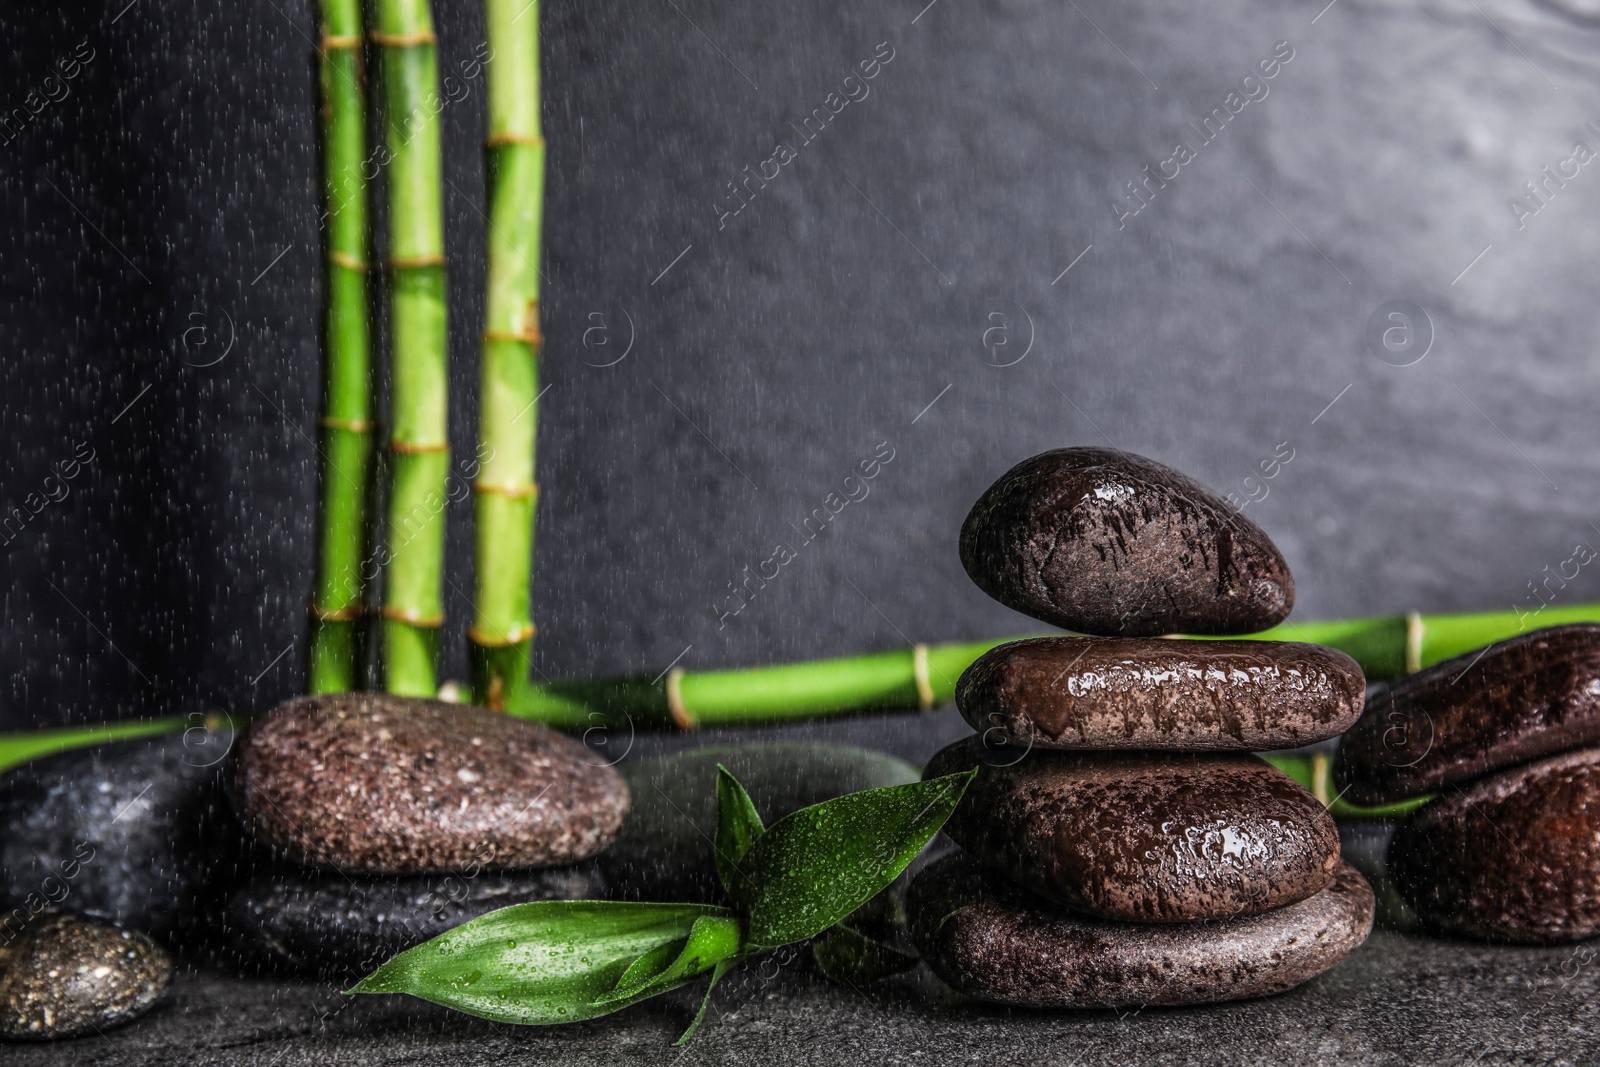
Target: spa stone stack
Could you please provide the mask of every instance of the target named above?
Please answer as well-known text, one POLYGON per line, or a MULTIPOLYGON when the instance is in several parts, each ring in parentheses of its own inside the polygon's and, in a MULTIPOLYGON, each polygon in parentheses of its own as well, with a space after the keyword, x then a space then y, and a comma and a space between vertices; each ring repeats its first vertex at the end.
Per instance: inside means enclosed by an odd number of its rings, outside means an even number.
POLYGON ((979 735, 938 752, 924 772, 927 778, 975 767, 979 772, 945 830, 965 850, 927 867, 909 890, 913 936, 935 972, 956 988, 982 1000, 1036 1007, 1105 1007, 1216 1002, 1281 992, 1324 971, 1355 950, 1372 928, 1373 895, 1360 874, 1341 860, 1335 824, 1317 798, 1250 752, 1303 745, 1335 736, 1361 716, 1365 679, 1356 663, 1336 650, 1300 643, 1164 640, 1165 633, 1245 634, 1279 624, 1291 610, 1294 589, 1286 563, 1262 530, 1179 472, 1132 454, 1077 447, 1040 454, 1007 472, 975 505, 961 532, 962 563, 979 586, 1006 605, 1083 635, 1012 642, 988 652, 959 679, 957 705, 979 735))

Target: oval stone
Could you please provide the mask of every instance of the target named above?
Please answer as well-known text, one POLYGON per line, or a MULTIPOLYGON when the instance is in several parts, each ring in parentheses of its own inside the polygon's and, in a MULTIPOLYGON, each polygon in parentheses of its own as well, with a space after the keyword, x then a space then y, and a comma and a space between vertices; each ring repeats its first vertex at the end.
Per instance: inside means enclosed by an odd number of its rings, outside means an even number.
POLYGON ((7 943, 0 945, 0 1037, 41 1040, 72 1037, 99 1032, 132 1020, 145 1013, 162 997, 170 982, 172 963, 166 953, 145 935, 63 913, 43 915, 28 922, 14 939, 6 937, 17 932, 9 925, 0 926, 7 943))
POLYGON ((599 857, 599 863, 618 895, 629 900, 719 902, 726 900, 713 863, 712 843, 717 825, 716 769, 720 762, 742 782, 767 826, 798 809, 848 793, 919 781, 918 769, 884 753, 843 745, 796 743, 716 745, 618 765, 636 803, 615 843, 599 857))
POLYGON ((225 759, 234 737, 231 731, 196 730, 100 745, 35 759, 0 776, 0 899, 4 914, 21 919, 60 907, 164 936, 189 923, 210 903, 221 904, 239 854, 240 832, 223 787, 225 759))
POLYGON ((1079 911, 1105 919, 1165 923, 1253 914, 1302 900, 1325 888, 1339 862, 1339 837, 1333 819, 1316 798, 1284 774, 1252 755, 1070 753, 1035 749, 1022 755, 1009 746, 988 753, 976 738, 940 750, 924 771, 925 779, 978 767, 980 771, 943 829, 958 844, 1035 893, 1079 911))
POLYGON ((912 883, 906 900, 913 940, 935 973, 958 991, 987 1002, 1037 1008, 1095 1008, 1203 1004, 1265 996, 1285 991, 1332 968, 1357 948, 1372 930, 1374 898, 1362 876, 1347 864, 1340 864, 1328 886, 1308 899, 1258 915, 1185 924, 1115 923, 1080 915, 1033 896, 988 870, 970 855, 955 854, 928 866, 912 883))
POLYGON ((1264 630, 1286 619, 1293 605, 1293 582, 1286 562, 1263 531, 1233 507, 1181 473, 1140 456, 1101 448, 1068 448, 1043 453, 1014 466, 982 495, 965 519, 960 536, 960 555, 967 573, 980 588, 1011 608, 1069 630, 1108 636, 1154 636, 1168 633, 1239 634, 1264 630))
POLYGON ((628 810, 628 789, 616 773, 580 744, 540 725, 470 706, 372 693, 301 698, 274 708, 252 724, 242 745, 236 789, 245 817, 258 836, 297 862, 336 868, 347 873, 448 873, 475 864, 488 869, 568 864, 595 854, 614 838, 628 810))
POLYGON ((956 687, 956 702, 964 718, 989 742, 1064 749, 1161 749, 1191 751, 1248 751, 1299 746, 1335 737, 1360 717, 1366 681, 1357 662, 1335 649, 1304 643, 1253 641, 1192 641, 1133 638, 1048 637, 1007 643, 984 654, 963 673, 956 687))
POLYGON ((1600 935, 1600 749, 1585 749, 1501 772, 1438 799, 1411 814, 1396 833, 1388 852, 1389 872, 1424 924, 1458 933, 1493 939, 1541 943, 1572 941, 1600 935))
POLYGON ((1600 625, 1585 623, 1533 631, 1441 663, 1388 684, 1373 687, 1361 720, 1341 739, 1334 764, 1335 784, 1356 804, 1378 804, 1433 791, 1502 768, 1600 741, 1600 625))
POLYGON ((604 899, 606 887, 592 863, 527 871, 486 871, 472 866, 448 875, 347 878, 335 872, 282 872, 253 879, 235 893, 227 908, 227 931, 233 943, 249 958, 281 969, 344 982, 371 972, 392 956, 490 911, 528 901, 604 899))

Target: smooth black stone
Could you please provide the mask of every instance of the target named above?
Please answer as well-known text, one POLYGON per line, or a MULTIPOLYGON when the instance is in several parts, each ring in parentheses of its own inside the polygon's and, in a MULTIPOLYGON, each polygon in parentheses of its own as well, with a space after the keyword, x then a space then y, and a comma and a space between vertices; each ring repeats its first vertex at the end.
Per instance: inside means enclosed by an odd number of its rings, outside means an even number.
POLYGON ((242 832, 226 798, 222 781, 233 732, 194 730, 79 749, 31 761, 0 776, 0 901, 11 920, 23 920, 57 906, 163 936, 175 933, 224 891, 219 885, 231 879, 241 853, 242 832))
POLYGON ((0 927, 0 1037, 27 1040, 47 1040, 99 1033, 142 1016, 163 996, 172 976, 172 960, 148 936, 70 914, 54 913, 36 917, 13 939, 10 926, 0 927))
POLYGON ((228 936, 246 958, 276 969, 343 981, 365 975, 390 957, 488 912, 527 901, 604 899, 605 884, 592 863, 524 871, 488 871, 469 866, 458 873, 417 876, 345 876, 333 871, 283 871, 258 876, 237 890, 227 906, 226 920, 228 936))
POLYGON ((849 746, 794 743, 711 747, 619 765, 634 800, 632 812, 614 844, 598 858, 616 893, 626 899, 653 900, 719 901, 724 897, 714 870, 711 842, 715 835, 717 764, 722 763, 742 782, 767 825, 798 809, 850 792, 911 783, 921 778, 915 766, 885 754, 849 746))
POLYGON ((1101 448, 1079 447, 1054 450, 1026 459, 1002 475, 974 504, 960 531, 960 557, 968 575, 984 591, 1009 607, 1063 628, 1093 635, 1134 637, 1181 633, 1224 635, 1258 632, 1285 620, 1293 606, 1294 586, 1287 563, 1262 529, 1222 499, 1175 469, 1131 453, 1101 448))

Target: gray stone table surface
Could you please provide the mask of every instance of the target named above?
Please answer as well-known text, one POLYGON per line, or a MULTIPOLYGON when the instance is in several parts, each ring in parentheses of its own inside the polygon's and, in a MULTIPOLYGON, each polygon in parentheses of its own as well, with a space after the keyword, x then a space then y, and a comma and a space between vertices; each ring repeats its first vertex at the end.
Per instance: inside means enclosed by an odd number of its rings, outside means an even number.
POLYGON ((1239 1064, 1581 1064, 1600 1058, 1600 944, 1516 949, 1425 939, 1379 930, 1351 959, 1317 980, 1276 998, 1203 1008, 1061 1013, 1001 1009, 965 1002, 924 972, 863 993, 829 985, 800 966, 748 965, 721 986, 706 1023, 687 1050, 670 1047, 694 1009, 687 990, 603 1019, 561 1028, 522 1028, 483 1022, 402 997, 344 998, 331 987, 190 973, 178 979, 165 1006, 125 1029, 56 1045, 5 1045, 0 1060, 10 1066, 172 1063, 290 1067, 303 1064, 615 1064, 619 1063, 914 1064, 954 1063, 1172 1065, 1239 1064))

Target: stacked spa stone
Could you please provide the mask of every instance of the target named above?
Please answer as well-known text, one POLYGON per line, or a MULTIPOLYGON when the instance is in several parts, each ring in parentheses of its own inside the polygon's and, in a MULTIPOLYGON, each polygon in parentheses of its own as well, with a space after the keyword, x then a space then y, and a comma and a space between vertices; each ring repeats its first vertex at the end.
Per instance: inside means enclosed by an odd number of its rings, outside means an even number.
POLYGON ((1542 943, 1579 940, 1600 932, 1600 625, 1580 624, 1534 631, 1467 654, 1373 690, 1362 720, 1341 739, 1334 766, 1335 784, 1357 803, 1378 804, 1437 794, 1400 824, 1388 848, 1389 874, 1425 926, 1455 933, 1501 940, 1542 943))
POLYGON ((475 707, 370 693, 302 698, 279 706, 253 723, 241 747, 235 781, 236 802, 248 827, 272 852, 275 865, 235 893, 227 915, 235 938, 260 958, 342 980, 365 973, 392 955, 489 911, 530 900, 599 898, 606 895, 591 858, 615 839, 629 807, 629 791, 619 775, 582 745, 547 728, 475 707))
POLYGON ((1351 953, 1370 933, 1374 897, 1360 874, 1341 860, 1337 830, 1321 802, 1250 751, 1298 746, 1333 737, 1361 716, 1364 682, 1359 666, 1338 651, 1300 643, 1165 640, 1166 633, 1243 634, 1281 623, 1292 606, 1292 580, 1282 557, 1260 529, 1188 477, 1138 456, 1100 449, 1064 449, 1037 456, 1012 469, 983 495, 962 527, 962 563, 980 587, 1009 606, 1090 637, 1043 638, 1001 645, 977 661, 957 683, 957 706, 980 735, 944 749, 927 765, 925 778, 975 768, 979 771, 945 830, 964 850, 923 870, 909 891, 913 936, 934 970, 958 990, 987 1001, 1039 1007, 1097 1007, 1215 1002, 1280 992, 1319 974, 1351 953))

